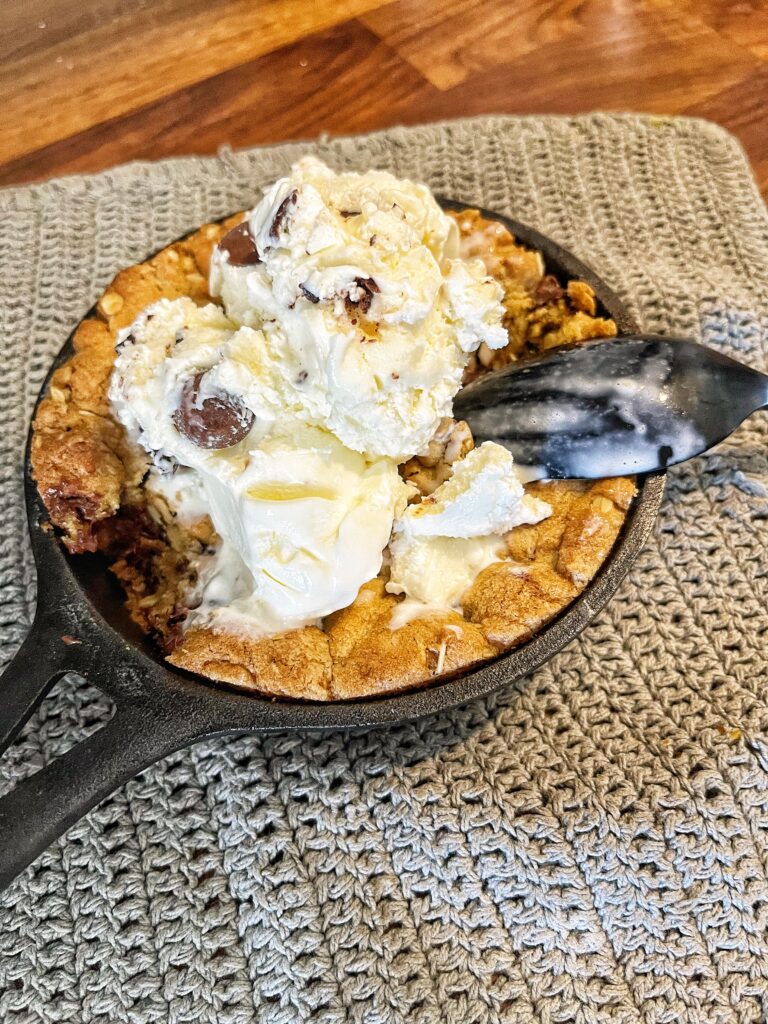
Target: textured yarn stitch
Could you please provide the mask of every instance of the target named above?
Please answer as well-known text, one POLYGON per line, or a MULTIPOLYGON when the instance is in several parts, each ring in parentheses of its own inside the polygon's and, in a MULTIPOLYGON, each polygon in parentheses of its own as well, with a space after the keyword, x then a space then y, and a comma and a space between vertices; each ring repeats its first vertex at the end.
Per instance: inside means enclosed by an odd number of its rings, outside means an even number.
MULTIPOLYGON (((481 702, 417 724, 360 734, 256 736, 200 743, 163 761, 126 786, 73 828, 0 897, 0 1020, 5 1024, 182 1024, 347 1024, 549 1022, 759 1022, 768 1013, 768 629, 765 543, 768 514, 768 418, 760 414, 710 454, 674 470, 654 536, 613 601, 578 639, 531 677, 481 702)), ((29 624, 35 589, 22 512, 21 459, 29 413, 50 358, 114 273, 203 222, 245 207, 300 153, 313 150, 338 168, 381 167, 428 182, 439 193, 508 213, 548 234, 587 261, 622 295, 647 331, 682 332, 765 370, 768 333, 768 217, 737 143, 713 125, 698 121, 597 115, 580 118, 490 118, 156 163, 0 192, 0 327, 4 344, 0 386, 0 656, 10 658, 29 624)), ((59 685, 0 764, 0 784, 6 790, 99 725, 109 704, 99 692, 70 677, 59 685)))

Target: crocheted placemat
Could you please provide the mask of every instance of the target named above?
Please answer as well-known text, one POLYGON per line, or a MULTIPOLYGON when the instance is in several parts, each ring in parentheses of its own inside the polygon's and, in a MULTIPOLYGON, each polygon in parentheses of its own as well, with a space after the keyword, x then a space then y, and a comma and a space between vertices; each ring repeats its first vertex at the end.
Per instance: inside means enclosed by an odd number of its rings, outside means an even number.
MULTIPOLYGON (((762 414, 713 452, 673 471, 656 532, 617 596, 576 642, 521 684, 453 713, 403 727, 353 735, 247 737, 199 744, 149 769, 77 825, 0 897, 0 1018, 5 1024, 181 1022, 243 1024, 541 1021, 762 1021, 768 1008, 768 769, 766 523, 768 516, 768 420, 762 414)), ((0 317, 4 364, 0 382, 0 649, 7 660, 29 624, 34 588, 22 510, 21 457, 28 416, 48 361, 114 273, 206 220, 243 208, 299 154, 312 149, 336 167, 381 167, 426 181, 440 193, 505 212, 542 230, 586 260, 623 296, 648 331, 687 333, 765 369, 768 332, 768 218, 739 147, 724 131, 704 122, 600 115, 581 118, 489 118, 153 164, 0 192, 0 317)), ((7 789, 99 725, 108 703, 97 691, 70 678, 59 685, 0 764, 0 784, 7 789)))

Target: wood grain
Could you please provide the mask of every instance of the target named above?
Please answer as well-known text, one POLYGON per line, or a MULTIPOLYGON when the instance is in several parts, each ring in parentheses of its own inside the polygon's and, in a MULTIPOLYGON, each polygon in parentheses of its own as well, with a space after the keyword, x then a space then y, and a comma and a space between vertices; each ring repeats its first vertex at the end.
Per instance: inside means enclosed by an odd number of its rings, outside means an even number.
POLYGON ((761 189, 768 192, 768 135, 763 114, 768 104, 768 4, 763 0, 396 0, 316 0, 5 0, 0 27, 0 183, 23 182, 74 171, 94 171, 129 159, 214 151, 223 143, 238 146, 376 128, 467 114, 631 110, 710 117, 737 134, 751 156, 761 189))
MULTIPOLYGON (((674 7, 680 12, 703 22, 724 38, 737 42, 763 61, 768 60, 768 6, 764 0, 663 0, 666 6, 674 7)), ((655 1, 660 4, 662 0, 655 1)))
MULTIPOLYGON (((11 157, 28 151, 32 125, 36 142, 46 145, 107 119, 125 115, 150 102, 267 53, 333 23, 343 22, 372 6, 378 0, 336 0, 332 3, 307 3, 303 0, 224 0, 213 5, 205 0, 168 0, 145 10, 146 18, 140 18, 116 3, 116 17, 87 21, 81 29, 54 32, 42 62, 37 48, 6 61, 0 72, 0 89, 7 93, 0 129, 0 148, 11 157)), ((44 19, 39 22, 42 40, 49 24, 44 19)))
MULTIPOLYGON (((393 8, 408 7, 407 0, 401 0, 364 19, 416 66, 471 68, 481 52, 486 57, 473 72, 471 96, 474 107, 483 104, 489 96, 505 102, 505 109, 516 112, 537 111, 571 112, 588 95, 590 108, 629 109, 641 99, 642 109, 657 112, 675 112, 739 80, 755 66, 755 60, 737 44, 722 37, 705 25, 662 5, 606 20, 606 6, 601 0, 564 6, 557 33, 540 16, 547 3, 535 2, 527 6, 524 20, 502 45, 503 59, 494 59, 498 40, 474 40, 467 50, 454 31, 446 34, 442 24, 399 41, 402 29, 393 8), (382 22, 389 18, 397 27, 391 40, 382 22), (554 75, 544 69, 559 69, 554 75)), ((439 72, 432 81, 451 93, 447 75, 439 72)), ((478 0, 475 12, 479 13, 484 3, 478 0)), ((442 0, 426 0, 436 5, 442 0)))
POLYGON ((530 64, 531 79, 537 76, 538 50, 552 43, 570 39, 581 32, 580 16, 581 0, 569 0, 554 4, 547 0, 531 0, 526 4, 490 4, 485 0, 423 0, 418 5, 406 0, 399 0, 363 17, 363 22, 407 60, 430 82, 442 90, 448 90, 491 68, 504 67, 518 58, 536 54, 535 63, 530 64))

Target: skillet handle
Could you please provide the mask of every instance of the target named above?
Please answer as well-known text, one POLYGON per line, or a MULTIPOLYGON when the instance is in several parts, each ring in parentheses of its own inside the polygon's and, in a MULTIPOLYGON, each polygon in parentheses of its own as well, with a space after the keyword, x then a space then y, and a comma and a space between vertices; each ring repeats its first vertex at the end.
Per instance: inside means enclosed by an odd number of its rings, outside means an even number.
POLYGON ((124 706, 118 705, 114 716, 104 727, 31 776, 17 783, 11 792, 0 799, 0 891, 78 820, 117 788, 162 757, 190 743, 202 734, 192 721, 180 721, 184 716, 158 714, 157 704, 150 708, 142 703, 130 703, 124 706))
POLYGON ((16 737, 31 714, 54 683, 71 668, 67 645, 57 629, 44 613, 35 618, 33 625, 22 645, 0 676, 0 756, 16 737))

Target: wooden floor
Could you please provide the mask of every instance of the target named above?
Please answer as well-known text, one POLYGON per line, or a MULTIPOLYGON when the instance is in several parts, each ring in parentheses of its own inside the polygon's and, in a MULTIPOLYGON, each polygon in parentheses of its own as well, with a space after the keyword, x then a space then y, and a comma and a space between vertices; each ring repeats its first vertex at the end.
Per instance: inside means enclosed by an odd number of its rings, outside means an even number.
POLYGON ((75 171, 92 171, 134 158, 213 152, 224 142, 236 146, 315 136, 320 132, 343 133, 467 114, 634 110, 712 118, 737 135, 749 153, 763 193, 768 192, 768 0, 330 0, 3 0, 0 21, 0 184, 19 183, 75 171))

